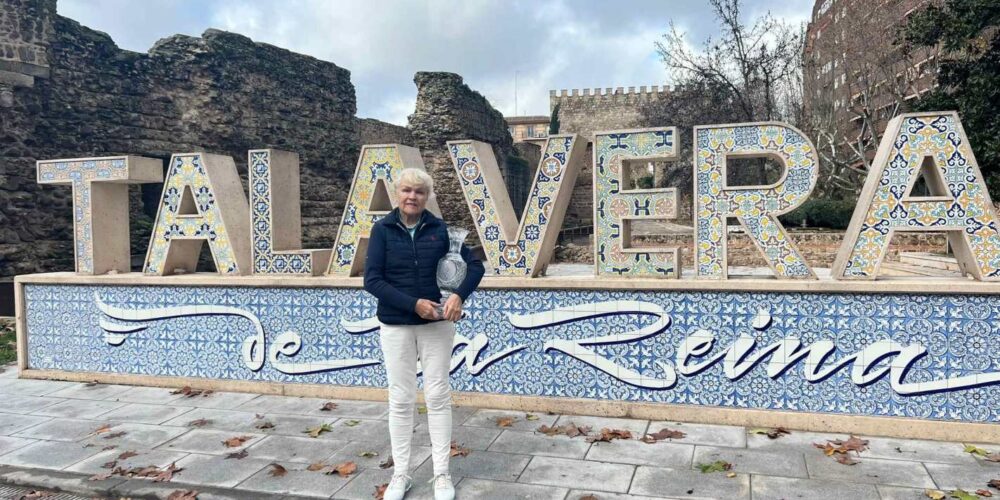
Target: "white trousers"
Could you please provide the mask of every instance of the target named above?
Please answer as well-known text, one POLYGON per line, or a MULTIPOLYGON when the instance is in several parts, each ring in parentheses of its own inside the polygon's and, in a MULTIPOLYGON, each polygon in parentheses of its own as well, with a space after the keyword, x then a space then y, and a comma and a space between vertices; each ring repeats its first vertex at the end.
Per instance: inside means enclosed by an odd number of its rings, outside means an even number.
POLYGON ((418 358, 422 369, 434 474, 449 474, 449 465, 452 422, 449 370, 456 328, 453 321, 438 321, 421 325, 380 325, 380 338, 388 380, 389 408, 388 420, 395 474, 409 474, 409 466, 417 386, 418 358))

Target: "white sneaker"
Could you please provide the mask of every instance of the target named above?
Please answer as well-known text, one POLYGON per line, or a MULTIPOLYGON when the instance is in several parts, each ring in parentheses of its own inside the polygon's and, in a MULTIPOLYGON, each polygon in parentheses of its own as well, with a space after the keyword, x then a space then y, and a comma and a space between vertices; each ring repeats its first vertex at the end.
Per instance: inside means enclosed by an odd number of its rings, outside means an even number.
POLYGON ((412 486, 412 480, 408 475, 402 474, 397 474, 392 477, 385 491, 383 497, 384 500, 402 500, 407 492, 412 486))
POLYGON ((434 496, 435 500, 453 500, 455 497, 455 491, 449 474, 442 474, 434 477, 429 481, 433 483, 434 496))

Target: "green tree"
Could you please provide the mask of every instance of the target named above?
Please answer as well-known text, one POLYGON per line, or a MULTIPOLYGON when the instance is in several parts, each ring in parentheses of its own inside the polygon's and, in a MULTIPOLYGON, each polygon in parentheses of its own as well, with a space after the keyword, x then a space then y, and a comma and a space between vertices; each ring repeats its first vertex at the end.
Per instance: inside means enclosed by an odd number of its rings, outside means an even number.
POLYGON ((557 103, 552 110, 550 119, 549 130, 549 135, 554 135, 559 133, 560 124, 559 117, 560 104, 557 103))
POLYGON ((941 51, 939 72, 937 76, 937 87, 923 96, 915 106, 916 110, 933 111, 957 109, 994 201, 1000 194, 1000 91, 1000 3, 995 0, 947 0, 941 5, 931 5, 910 15, 905 32, 906 40, 910 47, 940 46, 941 51))

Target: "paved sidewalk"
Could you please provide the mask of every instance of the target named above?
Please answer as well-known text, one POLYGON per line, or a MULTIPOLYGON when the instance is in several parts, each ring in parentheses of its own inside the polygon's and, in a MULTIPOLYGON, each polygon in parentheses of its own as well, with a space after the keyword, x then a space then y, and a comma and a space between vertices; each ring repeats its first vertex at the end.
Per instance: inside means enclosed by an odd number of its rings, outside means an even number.
MULTIPOLYGON (((87 497, 164 497, 177 490, 197 490, 200 498, 301 498, 372 499, 377 486, 388 481, 392 471, 379 466, 390 456, 385 403, 335 400, 336 409, 322 411, 328 400, 233 393, 187 396, 168 389, 16 379, 15 368, 0 374, 0 482, 27 487, 57 489, 87 497), (162 470, 174 462, 179 469, 167 483, 112 475, 107 479, 91 481, 92 476, 111 473, 117 467, 136 470, 151 465, 162 470), (307 470, 312 463, 333 465, 354 461, 358 470, 347 476, 307 470), (304 431, 328 423, 331 430, 312 439, 304 431), (284 474, 274 475, 275 463, 284 468, 284 474)), ((927 499, 924 489, 988 489, 987 482, 1000 478, 1000 465, 964 451, 962 444, 872 437, 856 465, 842 465, 812 445, 848 436, 793 431, 774 440, 740 427, 544 414, 455 407, 454 440, 470 453, 451 459, 458 499, 578 499, 590 494, 601 500, 689 498, 927 499), (547 435, 535 431, 540 425, 564 425, 592 426, 591 437, 603 428, 628 430, 636 437, 666 428, 683 432, 685 437, 648 444, 637 439, 590 443, 585 436, 547 435), (732 464, 731 471, 701 473, 696 466, 721 460, 732 464), (497 418, 513 417, 508 427, 499 427, 497 418)), ((427 482, 432 473, 425 415, 418 413, 413 463, 415 487, 407 498, 432 499, 427 482)), ((1000 453, 1000 445, 979 444, 986 450, 1000 453)))

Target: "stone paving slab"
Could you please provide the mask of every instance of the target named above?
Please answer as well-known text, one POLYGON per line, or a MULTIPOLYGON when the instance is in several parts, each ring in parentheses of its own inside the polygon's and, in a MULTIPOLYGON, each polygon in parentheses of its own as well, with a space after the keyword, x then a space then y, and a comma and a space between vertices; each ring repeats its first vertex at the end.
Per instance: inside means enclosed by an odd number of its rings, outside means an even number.
POLYGON ((763 475, 752 475, 752 498, 769 499, 797 499, 820 500, 880 500, 880 495, 875 485, 822 480, 767 476, 763 475))
MULTIPOLYGON (((462 446, 474 450, 486 450, 496 439, 503 432, 499 429, 493 429, 476 427, 458 426, 453 426, 452 439, 462 446)), ((415 428, 414 434, 411 442, 416 445, 431 446, 429 433, 426 422, 415 428)))
POLYGON ((599 432, 604 428, 626 430, 630 431, 635 437, 640 438, 646 433, 649 422, 645 420, 640 420, 623 418, 601 417, 573 415, 563 415, 558 417, 556 424, 561 426, 572 423, 578 426, 590 426, 593 432, 599 432))
POLYGON ((949 490, 958 489, 963 489, 970 492, 979 489, 987 489, 987 483, 991 480, 1000 478, 1000 468, 986 467, 964 467, 959 465, 947 464, 926 463, 924 465, 939 489, 949 490))
POLYGON ((77 443, 68 443, 53 441, 40 441, 0 456, 0 463, 20 467, 54 469, 62 469, 101 452, 100 448, 89 448, 77 443))
POLYGON ((192 430, 173 440, 161 446, 161 449, 216 455, 223 455, 238 452, 251 446, 265 437, 261 434, 244 433, 208 430, 192 430), (231 447, 227 446, 223 442, 235 437, 248 437, 240 446, 231 447))
POLYGON ((76 472, 91 475, 110 472, 116 467, 121 467, 126 470, 136 467, 154 466, 159 467, 166 467, 186 457, 188 453, 159 450, 134 450, 114 449, 100 452, 63 470, 70 472, 76 472), (127 451, 134 451, 137 455, 123 459, 118 458, 127 451), (106 466, 113 464, 110 468, 106 466))
POLYGON ((566 488, 540 485, 511 483, 479 479, 468 478, 462 480, 456 487, 456 498, 487 500, 561 500, 565 498, 568 492, 566 488))
POLYGON ((598 442, 593 444, 585 458, 589 460, 624 463, 638 465, 648 465, 683 469, 691 467, 694 450, 695 446, 676 442, 659 442, 650 444, 634 439, 632 440, 616 440, 609 442, 598 442))
MULTIPOLYGON (((122 392, 114 395, 108 398, 109 400, 130 403, 157 404, 175 404, 186 396, 179 394, 171 394, 175 391, 174 389, 155 387, 145 387, 133 386, 122 392)), ((190 405, 181 405, 184 406, 192 406, 190 405)))
POLYGON ((95 430, 104 422, 94 421, 89 425, 80 429, 87 432, 87 436, 80 443, 101 448, 111 445, 121 448, 148 449, 160 446, 186 433, 189 429, 183 428, 134 423, 111 424, 112 426, 107 433, 95 434, 95 430))
POLYGON ((816 454, 806 454, 806 462, 810 477, 814 478, 853 482, 857 483, 880 484, 920 488, 934 488, 935 484, 922 463, 860 457, 860 463, 850 466, 842 465, 832 458, 824 455, 820 452, 816 454))
POLYGON ((0 408, 0 412, 5 413, 11 413, 24 414, 33 412, 66 400, 62 398, 31 396, 6 395, 2 398, 3 404, 0 408))
POLYGON ((197 428, 204 429, 239 431, 248 431, 252 428, 257 416, 252 412, 244 412, 219 409, 197 408, 189 412, 166 421, 162 424, 169 426, 190 427, 192 422, 202 420, 207 421, 197 428))
POLYGON ((0 394, 26 395, 37 396, 48 395, 66 388, 81 385, 73 382, 55 381, 11 378, 10 377, 0 379, 0 394))
POLYGON ((957 443, 943 443, 939 441, 915 440, 887 438, 868 437, 869 449, 862 453, 862 457, 880 458, 897 460, 918 461, 928 463, 947 463, 967 465, 975 463, 973 455, 964 452, 964 447, 957 443))
POLYGON ((480 409, 472 414, 464 421, 462 425, 495 429, 498 427, 496 422, 498 418, 514 418, 512 425, 503 429, 535 432, 534 431, 542 425, 554 425, 559 415, 548 415, 544 413, 533 412, 529 413, 506 410, 484 409, 480 409), (528 420, 526 416, 529 414, 538 418, 534 420, 528 420))
MULTIPOLYGON (((341 418, 360 419, 385 419, 388 411, 388 406, 386 402, 363 401, 340 400, 334 399, 324 400, 320 400, 315 400, 315 404, 306 405, 307 409, 303 414, 318 416, 333 419, 341 418), (327 401, 336 404, 336 408, 329 410, 321 410, 327 401)), ((454 417, 458 416, 457 412, 454 417)))
POLYGON ((122 394, 130 390, 132 386, 105 384, 89 384, 75 383, 62 389, 49 394, 53 397, 89 400, 102 400, 111 398, 122 394))
POLYGON ((321 461, 329 457, 346 446, 349 442, 333 439, 317 439, 305 437, 298 437, 273 435, 268 436, 252 445, 247 450, 250 457, 287 462, 293 462, 309 464, 321 461))
POLYGON ((750 499, 750 476, 745 474, 736 474, 734 478, 722 473, 716 473, 704 474, 697 471, 644 466, 639 466, 636 470, 629 493, 637 495, 676 497, 690 499, 750 499))
POLYGON ((186 407, 136 403, 124 403, 124 405, 100 416, 100 418, 105 420, 153 424, 159 424, 182 415, 191 411, 192 407, 186 407))
POLYGON ((682 441, 686 444, 733 447, 743 448, 747 446, 747 432, 745 428, 733 426, 686 423, 671 421, 651 421, 648 428, 649 433, 654 433, 666 428, 683 432, 686 434, 682 441))
POLYGON ((614 492, 628 492, 631 483, 634 467, 630 465, 550 457, 539 457, 535 456, 530 462, 518 479, 518 482, 570 488, 583 488, 614 492))
POLYGON ((36 442, 36 440, 24 438, 0 436, 0 455, 2 455, 36 442))
POLYGON ((504 430, 489 447, 489 451, 503 452, 507 453, 584 459, 591 445, 582 437, 571 438, 564 436, 548 436, 541 434, 509 430, 504 430))
POLYGON ((68 399, 62 402, 39 409, 32 414, 36 415, 53 417, 70 418, 94 419, 111 411, 125 406, 125 403, 102 401, 68 399))
POLYGON ((205 485, 230 489, 270 465, 273 461, 252 458, 234 459, 227 459, 221 456, 197 454, 192 454, 176 462, 176 466, 185 469, 174 475, 172 482, 205 485))
MULTIPOLYGON (((531 460, 532 456, 484 451, 475 451, 466 456, 451 457, 449 466, 450 472, 455 482, 459 478, 469 478, 467 477, 515 482, 531 460)), ((433 460, 427 459, 414 471, 413 476, 429 478, 433 477, 433 460)))
POLYGON ((52 417, 11 414, 0 414, 0 435, 14 435, 36 426, 52 420, 52 417))
POLYGON ((240 491, 247 490, 276 495, 295 495, 319 498, 329 498, 333 492, 337 491, 350 481, 350 477, 345 478, 335 474, 326 474, 321 471, 307 471, 308 464, 296 462, 276 462, 287 470, 285 474, 277 477, 271 474, 272 467, 268 466, 241 482, 237 487, 240 491))
POLYGON ((775 452, 737 448, 731 448, 704 446, 696 446, 694 453, 693 464, 696 469, 698 464, 709 464, 719 460, 728 462, 733 465, 732 471, 754 474, 801 478, 809 477, 803 453, 794 451, 775 452))
POLYGON ((314 411, 318 411, 325 403, 332 400, 313 398, 306 398, 272 395, 261 395, 233 408, 240 411, 245 411, 259 413, 274 413, 309 414, 314 411))
POLYGON ((201 408, 219 408, 226 409, 235 408, 260 396, 259 395, 250 393, 218 392, 214 392, 207 396, 202 395, 191 397, 183 396, 174 403, 182 406, 189 406, 201 408))

